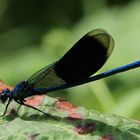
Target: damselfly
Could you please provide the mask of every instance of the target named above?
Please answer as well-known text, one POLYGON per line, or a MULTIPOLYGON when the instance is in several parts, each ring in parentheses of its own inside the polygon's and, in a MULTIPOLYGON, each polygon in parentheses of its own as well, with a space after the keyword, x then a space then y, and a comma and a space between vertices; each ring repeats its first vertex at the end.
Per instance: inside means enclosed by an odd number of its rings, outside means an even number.
POLYGON ((18 103, 32 108, 42 112, 44 112, 32 106, 25 104, 26 100, 26 98, 31 96, 38 95, 42 95, 52 91, 60 90, 80 85, 104 78, 111 75, 131 69, 135 68, 140 66, 140 61, 139 61, 116 68, 91 77, 91 75, 98 71, 104 64, 112 53, 114 46, 114 41, 110 34, 105 31, 106 30, 100 29, 96 29, 91 31, 81 38, 63 57, 57 61, 33 74, 28 80, 20 82, 12 91, 5 89, 0 95, 0 99, 2 103, 4 103, 8 100, 5 110, 2 116, 4 116, 11 101, 13 100, 18 103))

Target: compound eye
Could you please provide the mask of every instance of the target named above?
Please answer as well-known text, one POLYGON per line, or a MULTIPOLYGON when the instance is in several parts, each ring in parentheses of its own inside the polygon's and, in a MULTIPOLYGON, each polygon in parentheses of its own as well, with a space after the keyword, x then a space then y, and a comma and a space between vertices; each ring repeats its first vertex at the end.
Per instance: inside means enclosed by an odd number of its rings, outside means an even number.
POLYGON ((0 95, 0 99, 2 103, 5 103, 6 102, 8 97, 7 96, 7 95, 3 93, 0 95))

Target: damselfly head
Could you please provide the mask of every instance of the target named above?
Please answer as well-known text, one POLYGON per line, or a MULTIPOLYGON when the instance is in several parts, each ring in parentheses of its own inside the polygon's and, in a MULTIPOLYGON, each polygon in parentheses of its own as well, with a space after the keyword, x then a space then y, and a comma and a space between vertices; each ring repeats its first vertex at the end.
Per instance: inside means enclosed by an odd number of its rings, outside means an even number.
POLYGON ((5 103, 9 97, 10 92, 11 93, 9 89, 7 89, 3 90, 3 91, 0 95, 0 101, 3 103, 5 103))

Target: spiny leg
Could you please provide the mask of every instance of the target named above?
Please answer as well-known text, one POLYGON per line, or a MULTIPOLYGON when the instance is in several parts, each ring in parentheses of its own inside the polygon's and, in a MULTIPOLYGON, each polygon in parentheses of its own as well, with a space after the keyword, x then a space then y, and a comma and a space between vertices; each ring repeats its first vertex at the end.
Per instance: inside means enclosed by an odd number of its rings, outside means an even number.
POLYGON ((4 112, 2 116, 1 114, 0 117, 6 116, 5 115, 6 113, 9 105, 11 101, 10 97, 9 99, 4 112))
POLYGON ((29 107, 42 113, 47 115, 47 116, 52 118, 55 119, 57 118, 53 116, 52 116, 45 112, 37 108, 27 104, 26 105, 23 101, 19 101, 17 100, 15 101, 21 105, 23 105, 29 107))
POLYGON ((17 109, 17 115, 21 107, 21 105, 20 103, 17 109))

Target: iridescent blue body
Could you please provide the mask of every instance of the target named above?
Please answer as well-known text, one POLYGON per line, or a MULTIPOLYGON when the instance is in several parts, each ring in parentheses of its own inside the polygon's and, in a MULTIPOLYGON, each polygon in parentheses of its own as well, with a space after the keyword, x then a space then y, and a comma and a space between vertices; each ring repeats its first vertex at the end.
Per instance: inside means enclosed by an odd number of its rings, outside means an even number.
POLYGON ((129 70, 135 68, 140 67, 140 61, 138 61, 128 64, 125 65, 117 68, 112 69, 97 75, 93 76, 81 81, 67 84, 65 85, 51 86, 47 88, 34 88, 30 85, 29 85, 27 81, 23 81, 18 84, 14 89, 14 90, 10 92, 10 91, 6 89, 3 93, 4 94, 8 97, 9 97, 15 100, 16 102, 17 100, 24 101, 25 99, 25 98, 35 95, 42 95, 52 91, 60 90, 73 87, 84 84, 98 80, 115 74, 129 70))
POLYGON ((129 70, 140 66, 140 61, 137 61, 133 63, 116 68, 97 75, 91 77, 92 73, 93 74, 101 68, 107 60, 111 54, 113 50, 114 46, 114 42, 112 38, 105 30, 101 29, 97 29, 90 32, 83 37, 64 55, 61 59, 46 67, 45 67, 37 72, 28 79, 28 80, 20 82, 15 88, 11 91, 7 89, 3 91, 0 95, 0 100, 4 103, 8 100, 4 114, 1 116, 4 116, 11 101, 12 100, 13 100, 22 105, 28 106, 41 112, 44 112, 42 111, 29 105, 25 104, 26 100, 26 98, 31 96, 38 95, 42 95, 52 91, 60 90, 76 86, 87 83, 104 78, 108 76, 114 75, 114 74, 129 70))

